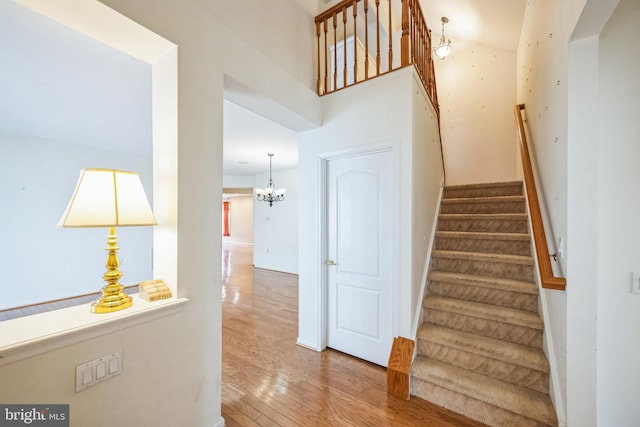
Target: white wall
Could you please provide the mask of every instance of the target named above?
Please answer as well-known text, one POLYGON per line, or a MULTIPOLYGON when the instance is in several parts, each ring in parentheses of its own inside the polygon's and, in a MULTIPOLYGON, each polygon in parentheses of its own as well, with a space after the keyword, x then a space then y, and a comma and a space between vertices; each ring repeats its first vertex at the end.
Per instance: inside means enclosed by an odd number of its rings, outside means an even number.
MULTIPOLYGON (((254 200, 252 195, 236 196, 224 199, 229 202, 229 226, 230 236, 223 236, 222 240, 224 244, 248 245, 253 245, 254 236, 253 229, 253 218, 254 200)), ((224 232, 224 218, 222 224, 222 229, 224 232)))
MULTIPOLYGON (((299 189, 298 169, 291 169, 282 171, 273 171, 272 176, 276 188, 286 188, 285 199, 279 202, 274 202, 272 206, 263 201, 254 201, 254 243, 253 258, 255 267, 291 273, 298 274, 298 235, 299 189)), ((264 188, 269 178, 269 173, 255 175, 254 188, 264 188)))
MULTIPOLYGON (((555 243, 560 237, 567 238, 567 145, 568 83, 567 72, 568 42, 580 12, 578 1, 560 3, 549 0, 527 3, 519 47, 517 64, 518 94, 517 103, 524 103, 526 108, 527 127, 530 133, 529 146, 540 177, 536 184, 541 203, 547 207, 550 223, 545 223, 550 252, 555 252, 555 243)), ((567 297, 573 285, 571 279, 567 274, 568 286, 566 291, 543 290, 547 304, 545 326, 550 334, 555 357, 550 360, 558 373, 551 378, 559 387, 554 396, 559 419, 563 423, 567 418, 564 407, 568 397, 567 384, 567 297)), ((560 271, 566 275, 566 258, 560 258, 560 271)), ((572 244, 565 238, 567 252, 572 244)))
MULTIPOLYGON (((411 280, 412 286, 411 295, 412 319, 415 319, 416 313, 420 311, 422 304, 421 294, 422 282, 428 264, 426 260, 429 246, 433 239, 432 232, 437 216, 439 205, 439 196, 443 178, 443 168, 437 116, 433 107, 425 93, 421 82, 414 78, 412 92, 413 111, 412 130, 412 169, 413 173, 412 182, 412 265, 411 280)), ((416 339, 409 334, 408 338, 416 339)))
POLYGON ((637 155, 638 117, 634 107, 638 94, 638 56, 624 53, 638 44, 638 4, 632 1, 625 2, 603 30, 618 0, 576 0, 562 3, 550 1, 528 3, 519 53, 519 101, 526 103, 533 144, 556 237, 566 235, 566 258, 561 260, 567 279, 567 293, 547 291, 546 295, 551 301, 550 319, 554 327, 554 343, 566 348, 566 363, 559 363, 566 368, 566 421, 569 426, 631 426, 637 424, 638 368, 628 355, 637 353, 640 346, 636 334, 627 325, 637 323, 638 301, 629 292, 631 272, 638 257, 637 237, 633 236, 638 227, 631 213, 639 206, 627 195, 637 193, 638 177, 632 159, 637 155))
MULTIPOLYGON (((413 214, 411 202, 413 191, 412 139, 414 132, 413 125, 420 120, 430 121, 430 113, 425 111, 422 119, 414 115, 413 95, 415 79, 413 67, 407 68, 323 97, 324 123, 320 129, 300 133, 299 157, 300 187, 307 190, 300 193, 299 226, 299 343, 319 350, 325 346, 321 319, 324 314, 321 309, 325 263, 323 228, 323 164, 326 159, 342 155, 384 148, 392 148, 394 163, 394 202, 394 240, 395 302, 398 313, 393 329, 395 335, 410 336, 413 310, 412 303, 414 288, 412 281, 413 264, 417 262, 422 269, 425 259, 414 259, 412 243, 413 214)), ((422 125, 416 124, 416 136, 422 135, 422 125)))
MULTIPOLYGON (((178 45, 178 179, 178 196, 177 241, 179 295, 190 299, 181 313, 88 340, 1 367, 0 372, 0 401, 7 403, 42 402, 71 403, 72 426, 169 426, 184 425, 199 427, 221 426, 221 283, 221 243, 222 143, 222 111, 225 73, 234 76, 289 108, 293 108, 309 122, 317 120, 320 109, 310 85, 296 80, 280 63, 269 59, 245 40, 240 27, 237 34, 229 30, 217 17, 225 7, 233 7, 234 2, 216 3, 176 0, 104 0, 106 4, 178 45), (77 395, 74 391, 76 365, 115 350, 124 350, 123 374, 77 395), (103 416, 107 404, 119 408, 103 416), (252 58, 251 67, 247 66, 247 58, 252 58)), ((250 9, 270 12, 272 27, 289 39, 306 44, 303 34, 312 32, 313 22, 309 21, 307 31, 297 32, 298 27, 306 25, 307 15, 292 12, 288 4, 253 2, 250 9)), ((80 16, 98 2, 57 1, 54 9, 67 8, 80 16)), ((294 64, 295 53, 273 44, 272 49, 279 51, 287 64, 294 64)), ((175 153, 157 153, 164 158, 176 159, 175 153)), ((154 138, 164 139, 166 131, 156 131, 154 138)), ((117 24, 118 35, 127 22, 117 24)), ((176 182, 164 182, 158 177, 163 185, 172 186, 176 182)))
POLYGON ((516 103, 516 52, 460 41, 456 41, 452 52, 446 59, 434 61, 441 114, 441 125, 447 185, 510 181, 517 179, 516 172, 516 128, 513 110, 516 103))
MULTIPOLYGON (((105 285, 101 275, 105 272, 106 253, 104 249, 108 232, 107 228, 65 229, 55 227, 73 193, 81 169, 87 167, 122 169, 139 173, 151 203, 152 186, 151 152, 147 158, 102 150, 93 147, 68 144, 14 135, 0 134, 0 200, 4 201, 0 213, 0 222, 5 225, 4 244, 0 246, 0 254, 4 272, 0 281, 0 292, 4 296, 0 302, 0 309, 25 305, 82 294, 97 292, 105 285)), ((135 284, 152 278, 152 227, 122 227, 117 229, 120 249, 119 256, 123 276, 120 282, 124 285, 135 284)))
POLYGON ((597 211, 594 207, 595 198, 594 193, 598 187, 598 173, 599 95, 594 89, 599 85, 598 67, 599 40, 597 35, 571 43, 569 59, 569 112, 567 182, 568 189, 567 212, 568 219, 567 240, 567 275, 568 285, 566 291, 567 376, 566 380, 567 398, 567 422, 571 425, 596 426, 596 346, 597 316, 597 278, 598 274, 597 251, 598 244, 597 211))
POLYGON ((638 221, 640 209, 640 115, 638 104, 640 97, 640 57, 637 53, 640 41, 640 4, 637 0, 622 0, 600 35, 599 64, 600 126, 598 146, 598 184, 596 200, 598 212, 597 228, 599 237, 597 248, 598 282, 597 305, 597 387, 597 426, 637 427, 640 419, 640 366, 638 362, 640 339, 637 329, 631 325, 640 325, 640 295, 630 294, 631 272, 640 273, 640 226, 638 221))
POLYGON ((268 2, 263 2, 252 0, 235 0, 231 2, 213 2, 202 0, 196 0, 203 8, 215 13, 218 20, 249 44, 254 47, 271 62, 278 64, 294 78, 315 90, 316 80, 316 55, 314 47, 316 37, 314 19, 318 9, 316 0, 272 0, 268 2))

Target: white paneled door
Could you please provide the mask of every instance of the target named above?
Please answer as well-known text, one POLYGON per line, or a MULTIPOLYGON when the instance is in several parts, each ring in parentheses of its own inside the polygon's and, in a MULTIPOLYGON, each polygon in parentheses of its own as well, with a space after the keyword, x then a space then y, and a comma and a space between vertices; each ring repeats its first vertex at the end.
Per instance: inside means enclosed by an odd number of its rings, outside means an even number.
POLYGON ((327 346, 383 366, 387 364, 393 338, 393 297, 392 293, 393 237, 393 163, 391 151, 382 151, 329 160, 328 164, 328 229, 327 252, 328 304, 327 346))

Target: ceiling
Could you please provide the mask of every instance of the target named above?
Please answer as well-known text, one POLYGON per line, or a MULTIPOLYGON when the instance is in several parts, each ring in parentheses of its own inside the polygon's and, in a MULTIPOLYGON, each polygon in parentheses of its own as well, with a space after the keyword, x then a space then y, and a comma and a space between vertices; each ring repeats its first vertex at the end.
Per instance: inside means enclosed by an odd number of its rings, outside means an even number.
MULTIPOLYGON (((93 146, 151 157, 151 68, 145 63, 43 17, 10 1, 0 1, 0 94, 0 132, 93 146)), ((273 153, 273 171, 297 167, 297 133, 229 101, 224 102, 224 144, 223 173, 227 175, 252 175, 269 171, 268 153, 273 153)), ((445 27, 445 35, 452 40, 453 48, 458 40, 512 50, 517 48, 526 0, 430 0, 421 6, 436 38, 440 35, 440 16, 447 16, 450 21, 445 27)))
POLYGON ((426 20, 432 31, 434 39, 438 39, 441 34, 441 17, 446 17, 450 20, 445 26, 445 36, 452 41, 454 50, 456 41, 462 41, 510 50, 516 50, 518 46, 527 0, 422 0, 421 5, 426 20))
POLYGON ((269 167, 269 160, 268 153, 273 153, 273 170, 291 169, 297 167, 298 159, 298 140, 296 132, 278 124, 229 101, 224 100, 224 129, 223 166, 224 174, 242 176, 255 174, 268 171, 269 167))

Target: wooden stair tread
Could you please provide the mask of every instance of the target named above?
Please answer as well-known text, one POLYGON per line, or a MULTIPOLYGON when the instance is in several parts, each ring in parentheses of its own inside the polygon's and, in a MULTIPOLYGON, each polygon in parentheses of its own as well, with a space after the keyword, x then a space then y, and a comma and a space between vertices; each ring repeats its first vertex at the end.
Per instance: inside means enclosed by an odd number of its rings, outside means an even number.
POLYGON ((419 356, 414 363, 413 376, 453 391, 520 415, 550 425, 557 425, 557 418, 552 403, 547 395, 520 387, 476 373, 431 359, 419 356))
POLYGON ((516 280, 464 274, 441 271, 430 271, 428 275, 428 280, 432 282, 443 282, 471 286, 475 286, 501 290, 538 295, 538 287, 532 282, 520 281, 516 280))
POLYGON ((540 349, 479 335, 440 326, 429 324, 423 324, 418 331, 418 339, 427 341, 443 345, 515 365, 547 373, 549 373, 549 367, 545 355, 540 349))
POLYGON ((538 314, 521 310, 457 299, 438 296, 427 296, 423 301, 423 307, 429 309, 455 313, 466 316, 505 323, 512 325, 525 327, 539 330, 543 330, 543 322, 538 314))

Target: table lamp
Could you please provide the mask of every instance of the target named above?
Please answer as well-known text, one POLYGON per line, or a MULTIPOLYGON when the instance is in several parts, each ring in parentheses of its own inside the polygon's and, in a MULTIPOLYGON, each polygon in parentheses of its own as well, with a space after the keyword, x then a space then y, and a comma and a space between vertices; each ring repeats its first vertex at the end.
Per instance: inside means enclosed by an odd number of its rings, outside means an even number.
POLYGON ((68 205, 57 226, 67 228, 109 227, 109 232, 106 249, 108 253, 106 265, 107 271, 102 275, 107 285, 102 288, 102 297, 92 303, 91 308, 92 313, 107 313, 124 309, 132 305, 132 298, 123 292, 124 286, 120 285, 119 280, 122 275, 119 269, 117 237, 115 228, 125 226, 136 226, 157 225, 141 182, 139 174, 120 170, 88 168, 82 170, 74 192, 68 205))

